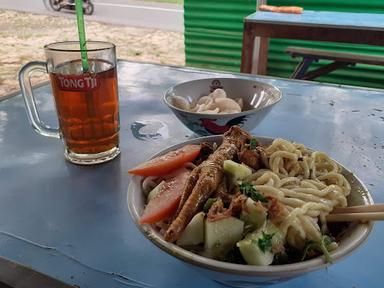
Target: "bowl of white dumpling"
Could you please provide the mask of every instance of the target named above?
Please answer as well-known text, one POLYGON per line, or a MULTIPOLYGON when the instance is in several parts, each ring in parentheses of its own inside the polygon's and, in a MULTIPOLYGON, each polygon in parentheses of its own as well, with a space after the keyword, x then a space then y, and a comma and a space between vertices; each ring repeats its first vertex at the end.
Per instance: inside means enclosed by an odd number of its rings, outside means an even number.
POLYGON ((282 92, 276 87, 266 83, 248 79, 230 78, 204 78, 180 83, 171 87, 165 92, 164 101, 173 112, 178 119, 191 130, 201 136, 222 134, 228 130, 232 125, 237 125, 251 132, 264 118, 272 108, 276 104, 282 99, 282 92))

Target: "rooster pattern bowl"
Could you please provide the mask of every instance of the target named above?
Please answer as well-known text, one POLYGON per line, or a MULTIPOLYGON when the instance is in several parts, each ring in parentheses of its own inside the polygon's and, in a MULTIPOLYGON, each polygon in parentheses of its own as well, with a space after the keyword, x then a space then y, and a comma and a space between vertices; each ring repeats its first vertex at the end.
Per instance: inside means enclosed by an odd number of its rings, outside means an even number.
POLYGON ((268 84, 252 80, 228 78, 208 78, 206 79, 193 80, 178 84, 168 89, 165 93, 164 100, 167 105, 181 122, 198 135, 213 135, 222 134, 228 130, 232 125, 237 125, 249 131, 253 130, 264 118, 276 103, 280 101, 282 97, 282 93, 278 88, 268 84), (244 106, 242 111, 238 113, 222 114, 214 114, 194 112, 181 109, 175 106, 173 100, 175 96, 183 97, 190 105, 194 105, 201 97, 209 94, 219 88, 223 89, 226 93, 228 97, 234 99, 241 98, 244 106))

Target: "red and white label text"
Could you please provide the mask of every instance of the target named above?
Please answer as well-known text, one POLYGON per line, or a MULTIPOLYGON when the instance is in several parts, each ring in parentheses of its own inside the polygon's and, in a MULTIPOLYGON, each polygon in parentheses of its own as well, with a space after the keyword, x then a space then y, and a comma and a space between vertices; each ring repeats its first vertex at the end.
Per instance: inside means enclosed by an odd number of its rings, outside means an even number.
POLYGON ((87 91, 95 89, 99 86, 100 82, 97 76, 98 75, 86 76, 80 75, 78 76, 61 76, 57 77, 59 86, 61 90, 82 91, 87 91))

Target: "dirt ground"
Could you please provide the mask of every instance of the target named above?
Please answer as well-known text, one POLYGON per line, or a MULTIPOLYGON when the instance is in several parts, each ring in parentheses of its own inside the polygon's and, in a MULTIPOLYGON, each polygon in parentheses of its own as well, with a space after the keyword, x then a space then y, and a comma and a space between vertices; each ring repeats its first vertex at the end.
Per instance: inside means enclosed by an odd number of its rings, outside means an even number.
MULTIPOLYGON (((62 17, 57 17, 41 15, 4 10, 0 10, 0 98, 19 89, 18 78, 18 72, 21 66, 26 63, 33 60, 45 60, 44 55, 43 46, 49 43, 70 40, 77 40, 76 20, 62 17)), ((117 57, 121 59, 176 65, 184 65, 185 61, 184 50, 184 39, 182 33, 161 30, 127 27, 88 21, 86 21, 86 32, 88 40, 97 40, 113 42, 117 47, 117 57)), ((45 74, 40 76, 34 77, 33 82, 36 83, 47 79, 45 74)))

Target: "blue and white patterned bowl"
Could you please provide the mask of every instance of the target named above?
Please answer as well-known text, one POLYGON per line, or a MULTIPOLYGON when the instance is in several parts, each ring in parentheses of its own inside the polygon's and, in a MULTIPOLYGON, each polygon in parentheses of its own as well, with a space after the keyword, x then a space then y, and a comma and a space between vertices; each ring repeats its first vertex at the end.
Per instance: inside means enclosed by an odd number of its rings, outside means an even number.
POLYGON ((165 92, 164 101, 182 123, 195 133, 202 136, 224 134, 232 125, 238 125, 246 130, 251 131, 260 123, 276 103, 280 101, 282 97, 282 92, 276 87, 269 84, 247 79, 229 78, 208 78, 184 82, 176 85, 170 88, 165 92), (224 114, 209 114, 186 111, 178 108, 173 105, 173 96, 178 96, 182 97, 192 105, 201 97, 207 95, 218 88, 224 89, 229 98, 242 98, 244 105, 243 111, 238 113, 224 114))

